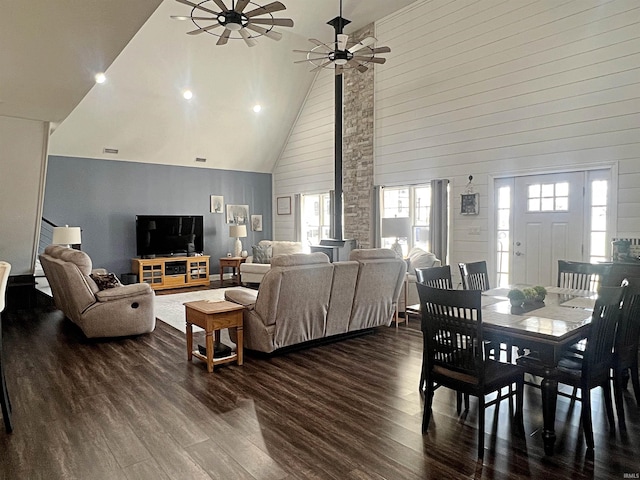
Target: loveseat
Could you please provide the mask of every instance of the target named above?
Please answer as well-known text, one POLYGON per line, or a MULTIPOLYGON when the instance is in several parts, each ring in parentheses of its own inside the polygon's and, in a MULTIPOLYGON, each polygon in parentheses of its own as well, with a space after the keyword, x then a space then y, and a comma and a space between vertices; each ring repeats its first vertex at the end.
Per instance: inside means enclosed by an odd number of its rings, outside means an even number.
POLYGON ((405 312, 405 300, 407 305, 411 305, 418 304, 420 301, 417 290, 416 283, 416 275, 415 270, 418 268, 425 268, 441 266, 441 261, 432 253, 426 251, 418 247, 414 247, 410 251, 407 257, 406 261, 408 265, 407 274, 407 285, 403 287, 399 300, 399 312, 405 312), (405 294, 404 287, 408 287, 405 294))
POLYGON ((396 312, 397 302, 405 276, 406 264, 402 259, 397 259, 394 252, 388 249, 352 250, 349 261, 330 263, 326 253, 280 255, 272 259, 271 267, 263 278, 258 291, 238 290, 228 290, 225 294, 226 299, 246 306, 244 317, 244 346, 248 349, 269 353, 285 347, 381 326, 389 326, 396 312))
POLYGON ((52 292, 55 305, 68 318, 79 326, 87 338, 128 336, 152 332, 155 328, 154 299, 155 295, 148 284, 144 283, 121 286, 115 277, 111 277, 114 281, 104 283, 102 291, 93 278, 110 278, 105 269, 93 269, 91 259, 85 252, 57 245, 49 245, 39 258, 52 292))
POLYGON ((261 240, 256 246, 252 247, 253 255, 247 257, 246 262, 240 265, 240 275, 242 283, 249 283, 260 284, 264 276, 271 267, 271 262, 272 258, 283 255, 302 253, 303 247, 302 242, 264 240, 261 240))

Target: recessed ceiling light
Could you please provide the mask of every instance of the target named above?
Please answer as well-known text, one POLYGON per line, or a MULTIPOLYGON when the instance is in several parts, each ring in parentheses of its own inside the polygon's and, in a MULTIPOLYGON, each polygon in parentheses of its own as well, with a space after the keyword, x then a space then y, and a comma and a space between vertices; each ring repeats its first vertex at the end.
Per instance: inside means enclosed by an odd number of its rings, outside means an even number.
POLYGON ((106 77, 104 73, 100 72, 101 73, 97 73, 94 78, 95 78, 96 83, 101 84, 105 82, 106 81, 106 77))
POLYGON ((183 97, 188 100, 190 100, 193 96, 193 94, 191 90, 185 90, 183 93, 183 97))
POLYGON ((259 113, 260 112, 262 108, 261 105, 257 104, 255 106, 254 104, 253 110, 255 113, 259 113))

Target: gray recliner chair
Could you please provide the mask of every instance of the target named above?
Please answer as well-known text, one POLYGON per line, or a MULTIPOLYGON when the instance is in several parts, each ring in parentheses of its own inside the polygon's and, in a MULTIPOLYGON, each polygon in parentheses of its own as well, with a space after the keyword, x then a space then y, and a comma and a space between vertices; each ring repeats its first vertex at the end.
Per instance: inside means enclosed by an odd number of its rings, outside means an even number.
POLYGON ((108 273, 103 269, 92 269, 92 261, 85 252, 57 245, 49 245, 39 257, 44 271, 51 288, 55 305, 72 321, 79 326, 87 337, 112 337, 127 336, 148 333, 155 330, 154 293, 148 284, 144 283, 118 286, 101 290, 91 277, 92 273, 108 273))

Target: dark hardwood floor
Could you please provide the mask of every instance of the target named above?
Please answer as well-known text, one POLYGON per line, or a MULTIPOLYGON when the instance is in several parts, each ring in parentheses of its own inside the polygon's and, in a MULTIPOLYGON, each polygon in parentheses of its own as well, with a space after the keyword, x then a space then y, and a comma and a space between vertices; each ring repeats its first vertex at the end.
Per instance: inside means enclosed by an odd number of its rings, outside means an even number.
POLYGON ((558 400, 556 456, 544 457, 541 436, 540 391, 526 387, 524 435, 511 423, 508 403, 487 409, 485 464, 476 463, 476 402, 473 398, 467 415, 456 416, 455 395, 444 389, 436 391, 431 429, 425 436, 421 434, 422 400, 418 390, 422 343, 417 321, 408 327, 378 329, 376 333, 270 358, 247 355, 244 366, 220 366, 210 375, 202 362, 187 363, 184 334, 159 321, 154 333, 133 338, 89 341, 60 312, 41 303, 34 309, 3 312, 6 376, 13 406, 14 434, 8 435, 0 428, 0 479, 369 479, 518 478, 617 479, 640 472, 640 414, 629 391, 625 395, 628 431, 610 434, 599 393, 594 390, 595 457, 587 458, 579 422, 580 406, 563 397, 558 400))

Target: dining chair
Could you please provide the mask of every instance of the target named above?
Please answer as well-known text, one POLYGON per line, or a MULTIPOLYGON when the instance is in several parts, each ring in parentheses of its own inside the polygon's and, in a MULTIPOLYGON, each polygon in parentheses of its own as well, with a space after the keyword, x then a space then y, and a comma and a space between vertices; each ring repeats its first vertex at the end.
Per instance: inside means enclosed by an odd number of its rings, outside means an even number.
POLYGON ((485 291, 491 289, 489 280, 486 261, 477 261, 479 262, 465 263, 459 263, 459 269, 461 274, 463 290, 476 290, 485 291))
POLYGON ((416 281, 418 282, 432 287, 444 289, 451 289, 453 288, 452 284, 451 269, 449 265, 437 267, 419 268, 416 269, 416 281))
POLYGON ((558 260, 558 268, 557 287, 591 291, 596 292, 601 285, 605 282, 611 271, 612 264, 597 264, 562 260, 558 260))
MULTIPOLYGON (((588 450, 592 450, 594 446, 591 407, 591 389, 600 386, 603 390, 605 407, 610 427, 615 429, 610 383, 610 371, 613 360, 613 350, 617 327, 621 311, 620 307, 626 287, 600 287, 591 318, 590 328, 584 343, 584 351, 581 355, 568 350, 559 360, 551 375, 556 382, 581 389, 581 398, 573 397, 582 402, 581 413, 581 421, 588 450)), ((528 372, 541 377, 547 376, 545 367, 536 356, 536 352, 531 352, 518 358, 515 362, 528 372)))
MULTIPOLYGON (((451 273, 451 269, 449 265, 437 267, 420 268, 416 269, 416 280, 417 282, 431 287, 443 289, 452 289, 453 287, 451 273)), ((425 387, 425 357, 423 354, 423 361, 420 379, 419 390, 423 391, 425 387)), ((457 391, 457 410, 460 414, 462 402, 462 393, 457 391)), ((469 395, 465 393, 464 398, 465 410, 467 410, 469 406, 469 395)))
POLYGON ((10 434, 13 430, 11 418, 11 404, 9 398, 5 375, 4 372, 4 364, 2 358, 3 354, 2 349, 2 321, 1 316, 5 306, 5 294, 11 266, 8 262, 0 261, 0 387, 1 391, 0 400, 0 405, 2 412, 6 432, 10 434))
POLYGON ((640 339, 640 277, 628 277, 626 281, 626 289, 623 299, 622 310, 615 337, 612 368, 614 395, 619 427, 622 431, 626 429, 623 399, 623 389, 630 375, 634 391, 636 403, 640 407, 640 381, 638 375, 638 351, 640 339))
POLYGON ((425 396, 422 429, 423 433, 427 432, 431 417, 432 400, 437 385, 478 397, 478 458, 484 458, 484 447, 485 409, 515 395, 516 401, 515 417, 522 427, 524 370, 516 365, 502 363, 485 357, 483 345, 483 334, 480 290, 450 290, 440 289, 417 283, 422 315, 422 325, 426 363, 425 375, 427 387, 425 396), (484 396, 494 392, 498 393, 494 399, 487 403, 484 396), (506 395, 502 393, 503 388, 516 383, 515 391, 508 387, 506 395))

